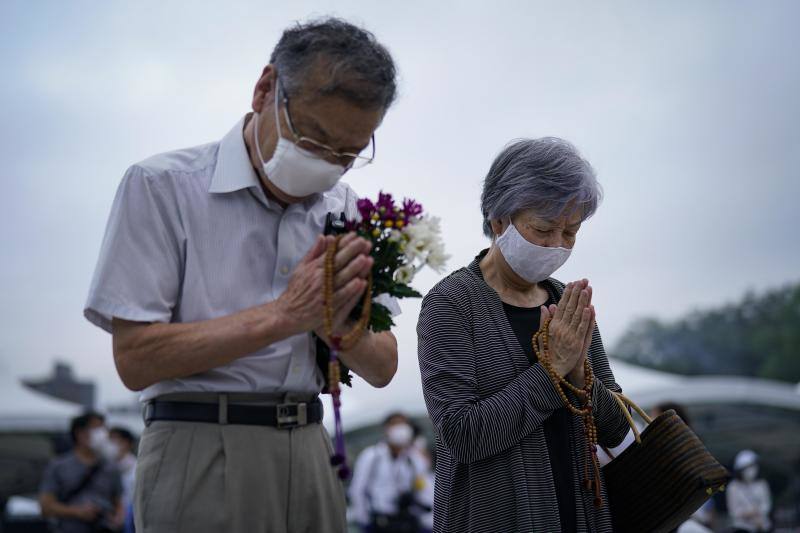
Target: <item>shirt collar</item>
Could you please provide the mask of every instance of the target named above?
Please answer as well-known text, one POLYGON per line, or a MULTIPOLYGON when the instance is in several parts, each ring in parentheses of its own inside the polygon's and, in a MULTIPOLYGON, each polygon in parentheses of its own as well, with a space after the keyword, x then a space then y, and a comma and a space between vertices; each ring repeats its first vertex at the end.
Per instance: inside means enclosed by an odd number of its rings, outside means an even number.
POLYGON ((251 163, 247 149, 244 141, 243 130, 248 115, 244 115, 237 123, 222 139, 219 144, 217 160, 209 188, 209 193, 227 193, 251 187, 260 187, 259 179, 251 163))

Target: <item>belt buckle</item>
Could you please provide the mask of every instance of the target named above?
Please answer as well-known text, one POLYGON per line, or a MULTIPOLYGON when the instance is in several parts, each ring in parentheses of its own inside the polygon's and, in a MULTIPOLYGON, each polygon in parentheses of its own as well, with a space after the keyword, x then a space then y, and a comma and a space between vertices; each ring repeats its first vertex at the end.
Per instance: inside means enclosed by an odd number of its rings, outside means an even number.
POLYGON ((276 406, 277 418, 277 427, 280 429, 287 429, 307 425, 308 421, 307 416, 307 403, 284 403, 276 406), (292 408, 295 408, 296 414, 292 415, 292 408))

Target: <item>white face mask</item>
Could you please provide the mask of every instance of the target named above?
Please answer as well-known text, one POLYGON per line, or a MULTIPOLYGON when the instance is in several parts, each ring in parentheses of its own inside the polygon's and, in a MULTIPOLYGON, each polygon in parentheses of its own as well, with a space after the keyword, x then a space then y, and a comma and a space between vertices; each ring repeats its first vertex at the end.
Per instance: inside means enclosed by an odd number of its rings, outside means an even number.
POLYGON ((746 481, 751 482, 757 479, 759 471, 759 467, 756 465, 751 465, 742 470, 742 478, 746 481))
POLYGON ((548 278, 565 263, 571 253, 571 249, 556 247, 542 247, 528 241, 520 234, 512 222, 496 240, 497 245, 506 261, 515 273, 530 283, 537 283, 548 278))
POLYGON ((254 113, 254 130, 256 149, 263 171, 272 184, 285 193, 294 197, 304 197, 330 190, 341 178, 345 171, 345 167, 328 162, 301 148, 281 135, 279 113, 278 88, 275 87, 275 118, 278 140, 273 156, 269 161, 264 162, 261 152, 258 135, 259 127, 259 113, 254 113))
POLYGON ((386 434, 387 442, 393 446, 404 447, 411 444, 413 437, 413 429, 407 424, 394 424, 387 429, 386 434))
POLYGON ((119 453, 119 447, 110 439, 108 431, 105 427, 99 427, 92 430, 91 429, 89 447, 96 453, 100 455, 107 460, 112 461, 116 460, 119 453))

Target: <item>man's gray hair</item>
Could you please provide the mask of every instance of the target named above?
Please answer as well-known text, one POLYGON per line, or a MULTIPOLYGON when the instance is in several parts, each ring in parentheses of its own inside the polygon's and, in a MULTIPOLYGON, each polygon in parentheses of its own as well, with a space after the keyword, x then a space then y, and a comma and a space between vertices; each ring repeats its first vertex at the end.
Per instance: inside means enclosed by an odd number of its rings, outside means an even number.
POLYGON ((484 181, 481 204, 484 221, 483 232, 488 237, 494 237, 490 221, 508 218, 523 210, 532 209, 538 216, 553 221, 563 214, 571 214, 573 209, 580 209, 582 222, 594 214, 602 198, 602 191, 593 169, 572 144, 560 138, 545 137, 537 139, 519 139, 509 143, 495 159, 484 181))
POLYGON ((387 109, 396 97, 396 68, 388 50, 376 40, 374 35, 368 31, 338 18, 325 18, 297 24, 285 30, 271 55, 270 62, 276 67, 279 79, 290 96, 312 89, 305 85, 314 69, 322 68, 323 86, 313 88, 320 94, 340 96, 364 108, 387 109))

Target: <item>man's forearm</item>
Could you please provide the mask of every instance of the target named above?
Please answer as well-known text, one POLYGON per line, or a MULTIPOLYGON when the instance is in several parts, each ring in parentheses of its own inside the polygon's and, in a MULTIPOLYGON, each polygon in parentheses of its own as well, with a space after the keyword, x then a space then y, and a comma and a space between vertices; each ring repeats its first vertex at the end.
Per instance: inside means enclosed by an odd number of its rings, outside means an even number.
POLYGON ((397 369, 397 342, 395 336, 388 331, 377 333, 367 332, 353 348, 340 354, 341 359, 347 366, 373 386, 380 388, 389 384, 397 369))
POLYGON ((228 316, 193 323, 147 323, 133 322, 117 319, 113 319, 113 347, 116 366, 123 383, 132 390, 140 390, 162 380, 181 378, 220 367, 261 348, 295 334, 278 304, 274 301, 263 305, 244 310, 228 316))
POLYGON ((74 509, 70 506, 62 503, 57 500, 54 495, 48 494, 44 494, 39 497, 39 501, 42 515, 45 517, 62 518, 75 518, 75 514, 74 509))

